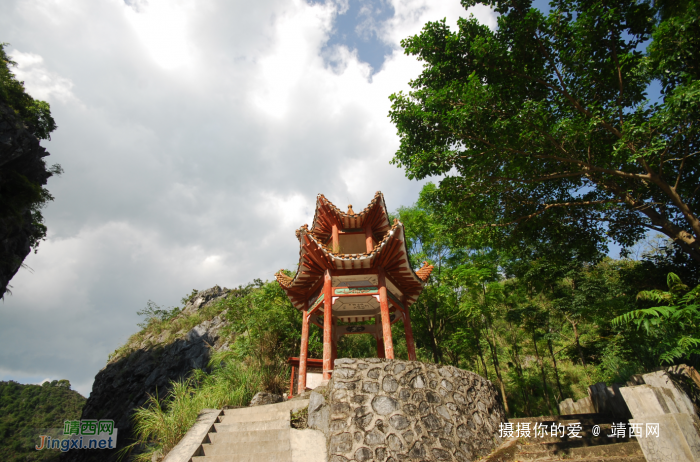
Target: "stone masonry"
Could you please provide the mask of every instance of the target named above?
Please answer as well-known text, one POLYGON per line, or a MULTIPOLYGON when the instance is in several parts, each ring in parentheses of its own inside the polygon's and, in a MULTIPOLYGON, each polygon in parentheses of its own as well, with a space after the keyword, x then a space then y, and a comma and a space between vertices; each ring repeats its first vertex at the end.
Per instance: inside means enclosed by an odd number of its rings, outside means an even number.
MULTIPOLYGON (((401 460, 439 461, 446 460, 471 461, 489 453, 503 441, 499 436, 499 424, 506 419, 500 396, 491 382, 476 374, 451 367, 408 361, 367 358, 363 359, 336 359, 332 378, 326 391, 328 424, 327 430, 329 462, 364 461, 397 462, 401 460)), ((313 411, 324 414, 318 407, 313 411)), ((311 406, 309 420, 313 419, 311 406)))

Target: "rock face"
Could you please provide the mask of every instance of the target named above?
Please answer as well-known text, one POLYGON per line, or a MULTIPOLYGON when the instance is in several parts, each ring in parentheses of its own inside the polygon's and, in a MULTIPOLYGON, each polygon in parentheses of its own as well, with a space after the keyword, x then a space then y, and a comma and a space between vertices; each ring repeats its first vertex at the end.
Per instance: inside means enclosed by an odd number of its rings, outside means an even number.
POLYGON ((251 407, 278 403, 283 401, 283 397, 277 394, 264 392, 258 392, 251 400, 249 406, 251 407))
MULTIPOLYGON (((133 345, 134 351, 123 356, 112 359, 96 376, 91 395, 88 399, 82 413, 82 419, 113 419, 119 435, 117 448, 120 449, 128 444, 132 434, 131 419, 134 410, 144 404, 150 394, 165 397, 169 390, 168 386, 170 381, 186 378, 194 369, 204 369, 207 365, 212 349, 216 351, 227 347, 226 339, 220 337, 219 332, 226 324, 224 313, 197 325, 188 331, 179 333, 174 340, 166 344, 162 344, 163 333, 156 337, 147 337, 138 345, 133 345)), ((227 296, 230 290, 217 287, 198 293, 185 307, 179 316, 191 315, 227 296)), ((116 451, 75 451, 67 451, 62 457, 62 461, 80 462, 91 461, 116 461, 116 451)))
POLYGON ((0 269, 0 297, 4 294, 11 279, 19 269, 23 261, 30 251, 31 243, 41 232, 33 223, 29 203, 17 196, 18 190, 17 183, 28 181, 36 186, 46 185, 48 178, 53 175, 47 169, 43 158, 50 154, 39 143, 39 139, 32 135, 21 120, 10 107, 0 102, 0 198, 0 269))
POLYGON ((439 461, 446 460, 471 461, 489 453, 501 443, 499 424, 506 421, 505 414, 499 394, 491 382, 476 374, 448 366, 441 366, 417 362, 369 358, 365 359, 339 359, 335 361, 334 375, 328 386, 327 397, 314 397, 317 405, 309 408, 309 426, 325 428, 323 420, 324 405, 329 407, 327 436, 330 462, 369 461, 395 462, 406 459, 417 459, 425 461, 439 461))

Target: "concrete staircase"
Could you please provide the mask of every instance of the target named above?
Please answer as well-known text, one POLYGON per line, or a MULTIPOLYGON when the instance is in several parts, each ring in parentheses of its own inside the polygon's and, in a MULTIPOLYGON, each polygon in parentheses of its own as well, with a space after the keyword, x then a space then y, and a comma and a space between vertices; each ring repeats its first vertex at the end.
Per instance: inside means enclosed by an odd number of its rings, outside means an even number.
POLYGON ((566 461, 587 462, 647 462, 636 438, 623 438, 607 437, 611 432, 612 418, 596 414, 579 414, 550 417, 521 418, 509 419, 516 430, 518 423, 530 423, 530 431, 537 422, 551 429, 552 424, 562 424, 566 429, 569 424, 580 423, 582 428, 579 434, 582 438, 569 438, 566 431, 564 437, 558 436, 535 437, 533 432, 530 437, 513 438, 481 461, 488 462, 503 462, 522 461, 543 462, 566 461), (597 425, 600 429, 598 436, 593 435, 593 425, 597 425))
POLYGON ((277 404, 225 410, 214 425, 213 431, 209 432, 197 455, 191 458, 192 462, 299 462, 303 461, 320 462, 321 453, 315 454, 314 448, 323 450, 322 462, 325 462, 325 441, 304 441, 309 439, 318 440, 318 435, 308 433, 314 430, 293 430, 290 425, 290 412, 308 406, 308 400, 293 400, 277 404), (320 442, 322 448, 317 448, 320 442), (308 447, 310 442, 312 447, 308 447))

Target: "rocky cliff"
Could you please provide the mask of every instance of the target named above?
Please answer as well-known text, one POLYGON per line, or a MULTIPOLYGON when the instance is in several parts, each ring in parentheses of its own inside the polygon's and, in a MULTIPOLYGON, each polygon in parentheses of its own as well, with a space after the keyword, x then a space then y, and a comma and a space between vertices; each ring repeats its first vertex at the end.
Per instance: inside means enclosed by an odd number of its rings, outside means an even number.
MULTIPOLYGON (((222 335, 222 330, 226 325, 225 312, 217 309, 217 303, 228 296, 235 296, 235 292, 216 286, 193 296, 178 316, 166 323, 164 329, 147 329, 132 337, 127 344, 115 352, 105 367, 96 375, 91 395, 86 402, 81 419, 113 419, 119 431, 118 450, 130 442, 133 411, 144 404, 151 394, 163 397, 167 394, 170 381, 186 378, 193 370, 206 368, 212 350, 218 351, 228 346, 228 339, 222 335)), ((63 462, 116 461, 116 451, 99 451, 73 450, 63 454, 63 462)))
POLYGON ((44 158, 50 154, 39 144, 39 139, 31 133, 13 109, 0 102, 0 297, 6 292, 9 282, 17 272, 36 241, 44 235, 45 229, 42 225, 36 224, 32 209, 35 204, 44 201, 42 188, 53 173, 47 169, 44 158))

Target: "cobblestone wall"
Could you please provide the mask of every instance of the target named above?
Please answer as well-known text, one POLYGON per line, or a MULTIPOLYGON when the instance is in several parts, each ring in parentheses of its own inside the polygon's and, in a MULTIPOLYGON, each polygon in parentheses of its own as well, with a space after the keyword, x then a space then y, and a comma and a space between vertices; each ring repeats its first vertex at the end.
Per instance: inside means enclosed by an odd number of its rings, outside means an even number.
POLYGON ((496 389, 491 382, 476 374, 455 368, 408 361, 368 358, 364 359, 339 359, 335 361, 335 371, 328 387, 328 403, 330 410, 328 431, 329 462, 368 461, 395 462, 408 459, 430 461, 454 460, 461 461, 472 461, 490 452, 502 442, 498 435, 499 424, 505 421, 505 413, 496 389))

